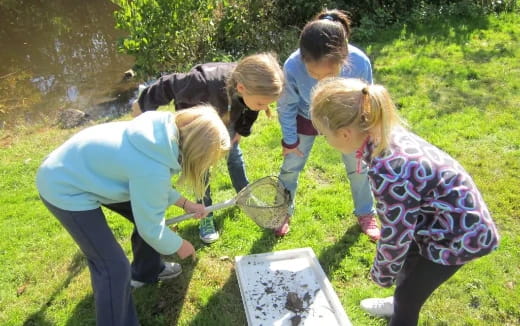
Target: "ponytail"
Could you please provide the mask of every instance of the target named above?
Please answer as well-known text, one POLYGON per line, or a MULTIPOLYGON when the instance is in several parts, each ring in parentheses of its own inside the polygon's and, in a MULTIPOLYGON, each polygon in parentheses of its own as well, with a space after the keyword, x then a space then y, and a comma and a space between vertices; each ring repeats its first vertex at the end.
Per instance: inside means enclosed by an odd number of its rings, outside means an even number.
POLYGON ((402 122, 397 113, 394 105, 387 90, 382 85, 369 85, 358 79, 328 78, 319 82, 312 94, 311 103, 311 119, 318 130, 328 129, 334 132, 343 127, 352 127, 370 134, 376 146, 371 157, 379 156, 389 147, 391 129, 402 122))
POLYGON ((387 90, 382 85, 367 85, 361 89, 361 98, 359 111, 360 119, 359 128, 372 134, 375 141, 376 145, 372 155, 374 157, 384 152, 390 146, 390 134, 393 127, 399 123, 399 118, 394 104, 387 90))
POLYGON ((339 22, 343 27, 346 34, 346 40, 350 39, 351 33, 351 21, 346 11, 336 9, 330 10, 326 9, 316 15, 313 19, 313 21, 320 20, 330 20, 335 22, 339 22))

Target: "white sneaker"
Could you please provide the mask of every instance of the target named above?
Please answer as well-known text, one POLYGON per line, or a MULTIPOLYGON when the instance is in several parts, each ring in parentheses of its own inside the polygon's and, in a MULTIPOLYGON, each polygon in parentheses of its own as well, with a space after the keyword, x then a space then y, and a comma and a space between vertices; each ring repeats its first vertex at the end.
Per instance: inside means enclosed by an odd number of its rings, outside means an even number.
MULTIPOLYGON (((161 280, 165 280, 177 277, 178 276, 182 273, 182 267, 180 264, 171 262, 164 262, 165 266, 162 272, 158 274, 158 279, 161 280)), ((139 288, 145 285, 147 283, 131 279, 130 284, 133 289, 134 288, 139 288)))
POLYGON ((385 298, 373 298, 365 299, 360 302, 360 307, 369 314, 373 316, 380 317, 389 317, 393 315, 393 296, 385 298))

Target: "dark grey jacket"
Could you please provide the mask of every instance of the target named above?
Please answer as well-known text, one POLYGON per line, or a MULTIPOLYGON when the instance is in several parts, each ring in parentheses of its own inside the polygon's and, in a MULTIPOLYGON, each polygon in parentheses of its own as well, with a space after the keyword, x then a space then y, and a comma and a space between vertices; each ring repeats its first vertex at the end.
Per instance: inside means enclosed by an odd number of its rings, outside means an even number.
POLYGON ((226 81, 236 66, 236 63, 207 63, 197 65, 191 69, 188 73, 175 73, 161 77, 154 83, 145 89, 141 94, 138 101, 142 111, 155 110, 161 105, 165 105, 174 100, 176 110, 188 108, 205 103, 213 105, 222 117, 229 111, 229 127, 233 129, 239 134, 243 136, 250 136, 252 124, 256 121, 259 112, 251 110, 246 106, 241 97, 235 94, 231 99, 231 105, 229 105, 228 96, 226 86, 226 81))

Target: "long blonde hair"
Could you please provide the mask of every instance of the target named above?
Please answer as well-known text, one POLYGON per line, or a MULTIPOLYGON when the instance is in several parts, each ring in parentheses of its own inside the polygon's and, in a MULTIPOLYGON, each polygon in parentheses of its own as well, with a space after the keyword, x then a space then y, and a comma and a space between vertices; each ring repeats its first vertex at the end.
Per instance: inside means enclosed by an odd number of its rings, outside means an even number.
POLYGON ((372 135, 377 145, 371 157, 377 156, 389 148, 390 134, 393 127, 404 123, 397 114, 395 106, 388 92, 383 86, 368 84, 359 79, 335 78, 326 78, 318 83, 313 91, 311 101, 311 118, 314 125, 318 130, 325 128, 333 132, 343 127, 352 127, 372 135))
MULTIPOLYGON (((227 81, 227 85, 228 99, 230 104, 232 98, 236 93, 238 83, 243 84, 247 91, 252 95, 268 96, 279 97, 283 91, 284 83, 284 75, 277 58, 275 54, 271 53, 260 53, 258 54, 250 55, 240 60, 227 81)), ((266 113, 270 118, 271 114, 270 110, 266 110, 266 113)))
POLYGON ((181 155, 181 164, 182 172, 178 182, 185 185, 190 185, 193 189, 197 199, 201 199, 206 189, 205 175, 209 170, 218 160, 226 155, 230 148, 230 139, 229 134, 224 124, 220 118, 216 110, 210 105, 199 105, 192 108, 180 110, 174 113, 174 120, 179 132, 179 137, 178 142, 181 155))

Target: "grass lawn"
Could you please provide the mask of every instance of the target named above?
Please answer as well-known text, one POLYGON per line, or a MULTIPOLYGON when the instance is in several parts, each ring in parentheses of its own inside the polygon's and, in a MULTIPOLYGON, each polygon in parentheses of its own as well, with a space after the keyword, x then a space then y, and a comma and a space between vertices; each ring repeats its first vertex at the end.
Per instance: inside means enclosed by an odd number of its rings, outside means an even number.
MULTIPOLYGON (((378 34, 373 43, 362 45, 373 61, 376 82, 387 86, 412 130, 457 158, 474 177, 494 217, 502 237, 499 250, 466 266, 435 292, 422 309, 420 325, 520 325, 520 235, 520 14, 504 14, 465 21, 461 19, 445 19, 427 24, 389 29, 378 34)), ((272 233, 259 228, 236 208, 217 211, 216 217, 222 240, 206 247, 198 238, 197 221, 186 221, 178 225, 181 236, 191 241, 197 249, 198 262, 183 261, 184 272, 178 279, 133 291, 142 325, 245 325, 246 321, 233 264, 234 256, 304 247, 313 248, 354 325, 385 325, 387 320, 369 317, 359 309, 359 302, 362 298, 392 295, 393 289, 381 289, 367 278, 376 247, 362 234, 352 214, 353 207, 347 179, 338 153, 328 146, 323 139, 318 139, 305 170, 301 175, 297 198, 297 209, 290 234, 282 239, 275 238, 272 233)), ((95 325, 93 297, 86 261, 70 237, 40 202, 34 184, 35 172, 44 156, 75 132, 42 127, 0 132, 0 261, 0 325, 95 325)), ((242 139, 242 146, 250 180, 277 173, 281 165, 280 129, 276 119, 268 120, 263 113, 252 136, 242 139)), ((215 202, 231 198, 234 193, 223 161, 213 172, 212 187, 215 202)), ((107 213, 115 235, 129 256, 131 225, 115 214, 107 213)), ((181 210, 172 208, 168 215, 178 215, 181 210)), ((178 261, 176 256, 165 258, 178 261)))

